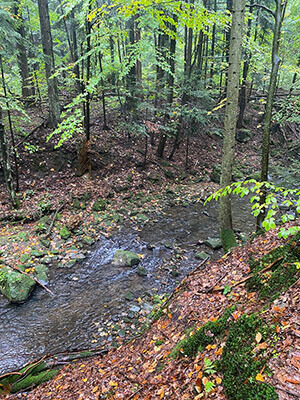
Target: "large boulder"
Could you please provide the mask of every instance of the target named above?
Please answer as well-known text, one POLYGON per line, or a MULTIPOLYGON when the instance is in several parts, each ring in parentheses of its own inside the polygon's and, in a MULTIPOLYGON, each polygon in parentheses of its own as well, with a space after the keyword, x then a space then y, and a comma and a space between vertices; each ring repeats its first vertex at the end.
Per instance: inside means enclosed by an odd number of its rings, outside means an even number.
POLYGON ((113 261, 112 264, 116 266, 122 266, 120 267, 127 266, 132 266, 137 265, 140 261, 139 256, 135 253, 130 251, 118 250, 117 250, 114 255, 113 261))
POLYGON ((34 280, 29 277, 11 269, 7 267, 1 269, 0 284, 0 290, 3 295, 6 296, 9 301, 13 303, 21 303, 25 302, 30 295, 36 284, 34 280))

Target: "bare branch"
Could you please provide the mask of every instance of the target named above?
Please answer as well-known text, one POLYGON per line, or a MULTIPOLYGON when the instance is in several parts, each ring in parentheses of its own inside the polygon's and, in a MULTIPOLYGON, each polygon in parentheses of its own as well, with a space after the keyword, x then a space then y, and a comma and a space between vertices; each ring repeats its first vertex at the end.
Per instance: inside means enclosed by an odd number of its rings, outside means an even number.
POLYGON ((263 5, 257 4, 254 4, 250 5, 246 5, 246 7, 257 7, 263 9, 269 13, 276 19, 276 16, 274 12, 269 8, 263 5))

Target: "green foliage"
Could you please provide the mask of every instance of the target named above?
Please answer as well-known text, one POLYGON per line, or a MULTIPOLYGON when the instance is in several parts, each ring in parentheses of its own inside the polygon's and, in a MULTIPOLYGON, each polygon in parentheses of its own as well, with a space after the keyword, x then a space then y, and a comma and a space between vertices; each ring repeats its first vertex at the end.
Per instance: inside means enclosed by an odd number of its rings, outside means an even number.
POLYGON ((265 382, 258 382, 256 379, 257 375, 266 365, 267 360, 263 349, 254 352, 256 345, 255 339, 258 332, 262 335, 262 341, 266 341, 271 334, 272 330, 264 326, 263 321, 255 314, 249 316, 245 314, 236 322, 232 324, 223 350, 222 357, 217 366, 219 370, 223 373, 223 383, 227 398, 234 400, 277 400, 278 396, 274 388, 265 382))
MULTIPOLYGON (((233 194, 238 194, 241 198, 250 194, 253 193, 250 202, 253 204, 252 209, 252 214, 256 217, 267 210, 262 226, 267 231, 276 227, 275 215, 280 211, 280 205, 294 209, 296 213, 300 214, 300 189, 288 189, 274 185, 273 183, 267 182, 259 182, 253 179, 252 179, 241 182, 235 182, 230 185, 220 189, 208 197, 204 204, 205 204, 213 199, 217 201, 221 197, 233 194), (260 204, 260 197, 264 192, 266 192, 266 199, 264 204, 260 204)), ((300 226, 296 225, 289 228, 282 227, 278 235, 280 237, 286 238, 291 235, 294 235, 300 231, 300 226)), ((295 213, 284 213, 280 218, 282 223, 295 220, 295 213)))
POLYGON ((54 136, 60 136, 58 143, 53 148, 58 148, 64 143, 73 137, 75 133, 78 136, 83 133, 83 122, 84 118, 81 111, 80 107, 84 101, 84 96, 85 95, 81 94, 73 99, 73 101, 66 106, 66 110, 61 115, 61 121, 56 129, 47 136, 47 142, 54 136))

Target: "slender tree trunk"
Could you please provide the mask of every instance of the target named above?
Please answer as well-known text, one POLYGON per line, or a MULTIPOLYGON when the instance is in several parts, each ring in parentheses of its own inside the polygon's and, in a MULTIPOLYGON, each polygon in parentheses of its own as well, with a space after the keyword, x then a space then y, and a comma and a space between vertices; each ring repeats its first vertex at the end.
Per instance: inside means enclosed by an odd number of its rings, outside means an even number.
POLYGON ((9 158, 9 154, 6 137, 4 125, 2 121, 2 111, 0 107, 0 145, 3 162, 4 177, 6 186, 8 191, 11 203, 14 208, 18 208, 18 202, 16 194, 13 185, 12 173, 9 158))
POLYGON ((74 72, 76 76, 76 84, 78 95, 81 91, 80 78, 80 71, 78 59, 78 53, 77 32, 77 23, 74 15, 74 11, 72 11, 70 15, 71 18, 70 31, 72 42, 71 46, 73 50, 73 54, 74 60, 73 58, 74 66, 74 72))
MULTIPOLYGON (((232 25, 230 39, 227 96, 224 126, 225 129, 222 156, 221 179, 221 187, 224 188, 232 183, 232 171, 234 156, 235 138, 237 117, 239 86, 243 32, 245 7, 245 0, 233 0, 232 25)), ((236 244, 232 223, 232 218, 231 201, 230 196, 224 196, 220 198, 219 213, 220 230, 223 247, 226 252, 236 244)))
POLYGON ((48 4, 48 0, 38 0, 39 15, 41 32, 43 49, 45 64, 46 77, 48 90, 49 106, 49 112, 48 123, 49 127, 54 128, 56 127, 60 119, 60 109, 57 83, 57 79, 52 77, 55 71, 54 59, 53 50, 53 45, 51 33, 49 14, 48 4))
MULTIPOLYGON (((281 60, 279 56, 279 48, 280 44, 281 28, 284 17, 287 4, 287 0, 276 0, 276 9, 273 15, 275 20, 272 49, 272 66, 268 91, 267 95, 266 106, 264 117, 264 124, 262 146, 261 173, 261 182, 265 182, 268 181, 269 160, 270 144, 270 135, 272 116, 272 111, 274 99, 274 95, 276 90, 276 84, 281 60)), ((262 212, 257 216, 257 230, 261 229, 263 221, 265 217, 265 207, 262 212)), ((266 191, 262 189, 262 193, 260 199, 260 205, 264 205, 266 198, 266 191)))
MULTIPOLYGON (((291 95, 292 92, 294 88, 295 82, 296 84, 297 76, 297 72, 295 72, 293 76, 292 82, 289 93, 291 95)), ((297 68, 299 68, 300 66, 300 56, 299 56, 297 64, 297 68)))
POLYGON ((126 77, 126 83, 128 94, 126 98, 126 107, 127 111, 131 111, 135 110, 137 101, 136 98, 136 87, 137 79, 136 62, 132 63, 132 47, 135 43, 135 18, 132 16, 127 22, 127 29, 129 37, 129 44, 127 47, 127 52, 128 62, 131 66, 126 77))
POLYGON ((99 53, 99 62, 101 77, 102 94, 102 101, 103 119, 103 129, 105 130, 109 130, 109 128, 107 124, 106 111, 105 91, 105 87, 104 80, 102 75, 103 73, 102 58, 102 54, 100 53, 99 53))
MULTIPOLYGON (((86 83, 85 88, 86 92, 85 105, 85 128, 86 140, 89 141, 90 139, 90 92, 86 88, 89 84, 90 79, 91 63, 91 57, 90 53, 91 49, 91 23, 89 20, 88 15, 86 18, 86 53, 88 54, 86 62, 86 83)), ((93 0, 89 0, 88 13, 89 15, 91 11, 91 1, 93 0)))
POLYGON ((17 43, 18 53, 17 57, 22 83, 22 98, 26 106, 33 102, 33 94, 32 87, 33 83, 30 74, 27 53, 26 48, 24 42, 26 39, 23 17, 19 5, 15 5, 15 13, 18 17, 17 27, 17 31, 21 37, 17 43))
MULTIPOLYGON (((246 56, 246 58, 243 65, 242 82, 240 93, 239 102, 239 107, 240 109, 237 124, 237 128, 239 129, 243 128, 244 113, 246 109, 247 101, 247 78, 251 59, 252 55, 251 52, 246 56)), ((251 32, 252 18, 249 18, 248 22, 247 37, 247 43, 249 43, 251 32)), ((250 14, 252 14, 253 8, 254 0, 250 0, 250 14)))
MULTIPOLYGON (((214 64, 215 49, 216 37, 216 24, 214 24, 213 27, 212 34, 211 51, 211 63, 210 74, 210 78, 212 81, 214 74, 214 69, 215 71, 214 64)), ((214 12, 217 12, 217 0, 214 0, 214 12)))
POLYGON ((0 67, 1 71, 2 85, 5 99, 7 108, 7 112, 9 125, 11 137, 11 143, 13 152, 13 156, 15 165, 16 188, 17 193, 19 190, 19 172, 17 154, 15 142, 15 140, 13 128, 9 106, 9 102, 8 102, 6 85, 2 58, 1 53, 0 56, 0 67))

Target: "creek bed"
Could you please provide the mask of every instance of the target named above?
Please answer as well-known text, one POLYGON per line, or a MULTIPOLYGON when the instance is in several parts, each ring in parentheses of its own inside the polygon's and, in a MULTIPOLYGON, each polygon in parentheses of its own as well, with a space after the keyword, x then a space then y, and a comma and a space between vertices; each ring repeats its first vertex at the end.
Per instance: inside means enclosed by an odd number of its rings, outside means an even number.
MULTIPOLYGON (((124 227, 110 238, 102 237, 92 248, 87 258, 69 269, 52 268, 50 272, 50 288, 56 296, 52 297, 41 288, 37 288, 29 301, 20 305, 9 304, 4 298, 0 296, 0 374, 20 368, 20 366, 44 355, 100 346, 103 340, 104 327, 116 323, 126 316, 137 318, 145 303, 151 311, 151 295, 169 292, 191 271, 200 263, 195 258, 195 253, 202 250, 210 252, 213 259, 217 259, 223 252, 215 252, 198 243, 210 237, 218 236, 217 205, 213 202, 204 207, 201 203, 190 204, 186 207, 180 206, 169 207, 144 225, 143 229, 131 226, 124 227), (114 253, 119 248, 142 254, 141 264, 147 271, 147 276, 138 276, 136 267, 116 267, 111 264, 114 253), (131 291, 135 299, 142 298, 143 304, 125 300, 125 294, 131 291), (175 260, 180 274, 176 277, 172 276, 170 265, 175 260), (176 252, 181 255, 176 259, 176 252)), ((234 226, 243 232, 251 232, 254 228, 254 221, 251 222, 248 200, 235 199, 233 207, 238 211, 234 216, 234 226)))

